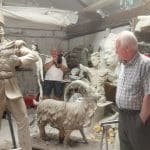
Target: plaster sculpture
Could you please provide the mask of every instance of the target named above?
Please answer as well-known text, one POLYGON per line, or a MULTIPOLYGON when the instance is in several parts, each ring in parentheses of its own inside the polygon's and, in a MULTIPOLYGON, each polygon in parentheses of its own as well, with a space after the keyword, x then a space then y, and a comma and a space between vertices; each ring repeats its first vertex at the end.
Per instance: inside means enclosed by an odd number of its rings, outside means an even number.
POLYGON ((99 93, 100 97, 98 104, 101 104, 107 101, 106 100, 104 85, 107 81, 108 82, 111 84, 116 86, 117 78, 117 73, 119 65, 119 61, 117 56, 115 52, 115 41, 116 35, 111 33, 107 36, 107 37, 102 40, 100 45, 101 47, 101 48, 100 52, 95 52, 91 54, 91 62, 93 66, 94 67, 88 67, 81 64, 80 65, 80 69, 85 72, 87 72, 90 80, 90 82, 89 84, 94 88, 97 93, 99 93))
POLYGON ((110 82, 115 85, 116 85, 117 80, 117 76, 119 65, 120 67, 119 62, 119 60, 116 54, 115 49, 115 44, 116 34, 110 33, 109 35, 100 42, 101 51, 100 52, 100 57, 101 55, 100 60, 101 64, 99 65, 102 66, 98 69, 105 70, 106 73, 107 71, 107 78, 108 82, 110 82))
MULTIPOLYGON (((18 66, 20 62, 19 58, 15 55, 20 52, 18 51, 21 46, 25 45, 25 42, 21 40, 13 41, 9 42, 5 40, 3 43, 3 45, 0 45, 0 63, 1 61, 0 66, 0 80, 7 79, 9 79, 15 76, 15 66, 18 66)), ((4 110, 5 112, 6 104, 6 99, 3 99, 3 97, 0 101, 0 114, 3 114, 4 110)), ((0 91, 1 89, 2 91, 1 87, 2 88, 4 83, 2 82, 0 82, 3 85, 0 85, 0 91)), ((1 124, 1 117, 0 119, 0 126, 1 124)))
POLYGON ((69 88, 66 88, 64 93, 68 93, 68 91, 66 91, 70 89, 70 87, 74 86, 81 88, 83 91, 83 96, 82 101, 67 102, 54 100, 52 99, 47 99, 43 101, 41 101, 37 107, 37 120, 40 132, 40 137, 45 140, 47 138, 45 130, 45 125, 49 124, 53 127, 58 129, 59 131, 59 142, 64 142, 64 145, 70 144, 70 136, 73 130, 78 130, 80 131, 84 141, 87 143, 87 140, 83 130, 83 128, 90 125, 91 121, 91 119, 97 107, 96 101, 97 101, 99 97, 95 95, 93 91, 89 86, 89 85, 82 81, 78 80, 76 80, 69 84, 69 88))
POLYGON ((99 52, 95 52, 91 54, 91 62, 93 66, 93 67, 90 68, 90 67, 85 66, 81 64, 80 63, 80 68, 83 72, 87 72, 87 73, 89 77, 90 83, 89 83, 92 87, 93 89, 94 87, 95 92, 99 94, 100 95, 100 99, 99 99, 98 103, 102 103, 106 101, 104 87, 104 83, 106 79, 107 73, 105 70, 101 70, 99 64, 100 66, 100 54, 99 52))
POLYGON ((150 26, 150 15, 146 15, 148 16, 138 16, 137 18, 137 22, 135 26, 135 31, 140 32, 144 31, 145 30, 146 31, 147 29, 147 32, 150 26))
POLYGON ((72 68, 70 72, 69 78, 72 80, 79 80, 80 78, 79 73, 80 75, 80 69, 77 67, 73 68, 72 68))
POLYGON ((15 76, 14 71, 15 67, 17 62, 19 62, 19 60, 17 56, 14 54, 17 53, 17 49, 14 49, 15 45, 15 42, 11 42, 7 44, 7 46, 6 44, 4 48, 1 48, 0 53, 0 63, 1 61, 0 68, 0 79, 8 79, 15 76))
POLYGON ((35 51, 38 57, 38 61, 35 63, 36 67, 37 83, 38 81, 39 91, 39 101, 42 100, 43 96, 43 90, 41 82, 45 81, 44 80, 43 73, 43 63, 38 51, 38 45, 36 44, 32 44, 32 50, 35 51))

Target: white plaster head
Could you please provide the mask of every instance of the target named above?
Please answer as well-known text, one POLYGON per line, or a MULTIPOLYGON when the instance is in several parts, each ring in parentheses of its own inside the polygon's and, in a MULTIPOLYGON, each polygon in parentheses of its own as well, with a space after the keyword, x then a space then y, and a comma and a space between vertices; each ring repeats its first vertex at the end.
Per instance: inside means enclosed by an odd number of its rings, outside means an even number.
POLYGON ((95 67, 99 65, 100 61, 100 53, 99 52, 95 52, 91 54, 91 60, 93 67, 95 67))
POLYGON ((34 44, 31 45, 32 50, 36 50, 36 45, 34 44))
POLYGON ((112 33, 110 33, 106 38, 101 41, 100 45, 101 49, 102 49, 100 53, 101 55, 101 60, 107 69, 108 66, 108 68, 112 68, 116 66, 117 66, 118 62, 118 56, 116 54, 115 49, 116 51, 115 45, 116 35, 112 33))
POLYGON ((31 48, 34 52, 35 51, 39 52, 39 48, 37 43, 33 43, 31 46, 31 48))

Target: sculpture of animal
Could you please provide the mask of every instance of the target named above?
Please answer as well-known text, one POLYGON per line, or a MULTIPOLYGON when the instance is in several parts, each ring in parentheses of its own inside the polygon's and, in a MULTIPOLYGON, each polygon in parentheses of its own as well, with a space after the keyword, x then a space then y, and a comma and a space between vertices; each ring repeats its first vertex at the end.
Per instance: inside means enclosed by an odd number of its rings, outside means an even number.
MULTIPOLYGON (((86 144, 87 140, 83 130, 83 128, 90 125, 92 116, 93 116, 95 111, 97 107, 97 101, 100 97, 94 94, 94 93, 88 85, 82 81, 74 81, 68 86, 71 87, 77 87, 77 85, 80 89, 81 87, 85 90, 87 95, 83 94, 82 100, 78 101, 71 102, 54 100, 52 99, 47 99, 40 102, 39 103, 37 107, 37 120, 40 132, 40 137, 45 140, 47 137, 45 130, 45 125, 49 124, 53 127, 58 129, 59 131, 59 141, 60 143, 64 142, 65 145, 70 144, 70 136, 73 130, 79 130, 86 144)), ((69 87, 65 89, 69 90, 69 87)), ((67 93, 67 91, 64 92, 67 93)))

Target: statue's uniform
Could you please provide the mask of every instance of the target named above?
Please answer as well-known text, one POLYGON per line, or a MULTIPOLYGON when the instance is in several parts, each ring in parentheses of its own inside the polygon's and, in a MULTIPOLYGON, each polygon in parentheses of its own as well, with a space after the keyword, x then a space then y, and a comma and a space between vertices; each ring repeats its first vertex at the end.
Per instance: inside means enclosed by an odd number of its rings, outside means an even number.
MULTIPOLYGON (((32 150, 32 147, 30 137, 28 121, 26 106, 25 105, 22 94, 19 87, 17 83, 17 80, 15 76, 15 65, 16 67, 20 61, 22 66, 27 65, 37 61, 37 54, 27 48, 23 45, 20 45, 17 51, 17 54, 14 50, 14 54, 11 56, 9 56, 10 59, 10 57, 14 58, 14 59, 8 61, 7 57, 6 60, 7 65, 4 66, 5 62, 3 54, 0 51, 0 60, 2 59, 2 61, 0 61, 0 118, 1 120, 3 113, 3 111, 7 109, 11 112, 16 121, 18 128, 18 137, 20 146, 22 149, 23 150, 32 150), (18 57, 13 57, 15 53, 18 57), (7 75, 8 73, 8 77, 7 75)), ((11 49, 7 48, 7 51, 15 49, 15 42, 13 47, 11 49)))

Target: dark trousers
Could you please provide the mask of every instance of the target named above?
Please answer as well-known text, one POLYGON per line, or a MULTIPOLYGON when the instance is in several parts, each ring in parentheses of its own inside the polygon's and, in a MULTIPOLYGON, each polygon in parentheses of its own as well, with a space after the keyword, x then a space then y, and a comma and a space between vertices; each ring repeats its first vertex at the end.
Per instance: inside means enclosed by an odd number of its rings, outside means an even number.
POLYGON ((120 146, 120 150, 150 150, 150 119, 148 120, 147 120, 146 124, 143 123, 139 115, 140 111, 128 110, 120 110, 119 113, 119 130, 120 146))

